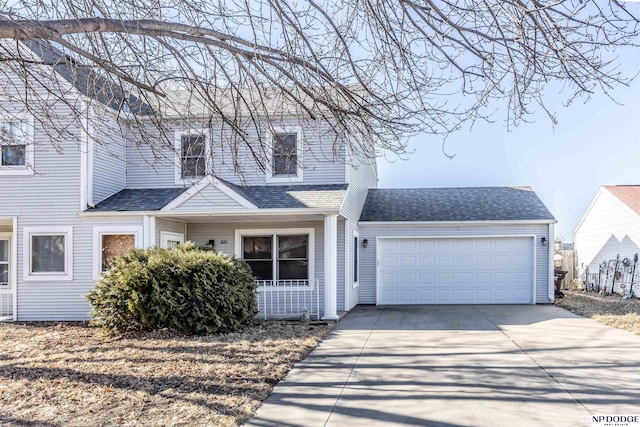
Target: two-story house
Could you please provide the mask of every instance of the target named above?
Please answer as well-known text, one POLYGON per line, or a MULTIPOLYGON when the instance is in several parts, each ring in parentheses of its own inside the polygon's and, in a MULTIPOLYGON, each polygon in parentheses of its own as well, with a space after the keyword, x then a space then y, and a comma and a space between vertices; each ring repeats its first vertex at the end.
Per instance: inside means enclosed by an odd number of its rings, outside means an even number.
POLYGON ((376 159, 352 152, 347 144, 335 144, 336 138, 359 138, 355 135, 339 136, 323 122, 286 116, 248 131, 247 140, 267 140, 266 169, 248 151, 236 154, 244 173, 225 159, 224 151, 229 149, 223 124, 212 122, 187 103, 180 109, 179 100, 193 98, 184 92, 171 93, 176 116, 166 115, 163 126, 173 138, 173 146, 152 146, 137 138, 134 126, 158 126, 145 118, 145 106, 123 115, 120 100, 104 99, 85 85, 94 78, 48 43, 34 41, 27 44, 38 58, 55 59, 56 67, 35 65, 45 76, 43 86, 63 94, 50 100, 56 105, 31 105, 21 94, 25 85, 19 74, 5 92, 1 117, 0 218, 0 315, 17 320, 76 320, 88 318, 89 307, 83 296, 90 291, 114 255, 133 247, 170 247, 184 241, 213 245, 218 250, 247 261, 256 277, 258 303, 263 316, 300 314, 303 310, 330 320, 360 304, 521 304, 550 303, 553 299, 552 250, 554 218, 529 187, 410 189, 378 189, 376 159), (35 116, 53 112, 68 124, 52 141, 51 130, 35 116), (69 106, 89 105, 81 115, 69 106))

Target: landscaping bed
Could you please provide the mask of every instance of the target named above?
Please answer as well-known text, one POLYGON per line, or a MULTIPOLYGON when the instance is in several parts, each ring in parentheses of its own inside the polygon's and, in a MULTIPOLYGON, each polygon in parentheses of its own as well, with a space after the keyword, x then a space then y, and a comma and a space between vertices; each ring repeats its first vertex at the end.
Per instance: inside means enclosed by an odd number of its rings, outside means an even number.
POLYGON ((87 426, 121 425, 125 426, 236 425, 248 419, 270 392, 275 384, 331 330, 333 323, 308 324, 297 322, 274 321, 256 324, 239 333, 193 337, 164 331, 114 337, 81 323, 0 323, 0 425, 87 426))
POLYGON ((565 291, 565 297, 556 299, 555 304, 572 312, 579 315, 591 318, 605 324, 640 335, 640 301, 636 298, 624 300, 619 297, 608 297, 604 298, 596 295, 578 293, 565 291))

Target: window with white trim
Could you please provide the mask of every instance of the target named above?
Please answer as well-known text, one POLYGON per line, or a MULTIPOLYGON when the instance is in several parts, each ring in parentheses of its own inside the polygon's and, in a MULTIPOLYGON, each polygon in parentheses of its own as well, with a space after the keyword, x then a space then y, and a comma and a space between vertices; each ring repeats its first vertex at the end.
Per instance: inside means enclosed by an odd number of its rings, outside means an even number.
POLYGON ((302 162, 302 132, 300 128, 278 128, 267 136, 270 146, 271 157, 267 173, 267 182, 295 182, 302 181, 303 177, 302 162))
POLYGON ((6 119, 0 118, 0 175, 21 175, 33 173, 33 139, 32 124, 30 120, 17 118, 6 119))
POLYGON ((25 262, 24 276, 24 280, 30 281, 43 280, 51 281, 52 280, 72 280, 72 227, 66 227, 36 228, 30 227, 24 227, 24 234, 25 262))
POLYGON ((98 226, 93 228, 94 242, 94 278, 98 279, 101 274, 108 270, 111 265, 112 260, 116 257, 124 254, 134 248, 141 248, 142 227, 136 226, 98 226))
POLYGON ((185 132, 179 131, 176 134, 175 150, 176 152, 176 168, 175 179, 176 183, 193 182, 207 175, 209 171, 207 162, 209 149, 208 147, 207 132, 203 131, 189 131, 185 132))
POLYGON ((161 247, 164 248, 173 248, 183 243, 184 243, 184 234, 180 233, 171 232, 162 230, 160 233, 161 247))
POLYGON ((312 253, 313 239, 312 233, 301 230, 297 233, 295 229, 287 232, 261 233, 253 233, 249 232, 239 235, 240 252, 239 257, 249 264, 257 280, 264 281, 283 282, 304 285, 309 284, 312 279, 313 271, 312 253))

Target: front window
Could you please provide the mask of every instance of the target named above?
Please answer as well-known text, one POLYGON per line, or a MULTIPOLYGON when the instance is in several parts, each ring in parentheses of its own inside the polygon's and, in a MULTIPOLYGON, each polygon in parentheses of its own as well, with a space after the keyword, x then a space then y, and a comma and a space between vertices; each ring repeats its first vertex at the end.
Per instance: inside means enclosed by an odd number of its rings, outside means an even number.
POLYGON ((285 134, 275 134, 273 138, 273 148, 272 171, 273 176, 278 176, 282 175, 289 176, 296 176, 297 174, 298 159, 297 152, 297 133, 289 133, 285 134))
POLYGON ((65 273, 65 235, 31 235, 31 273, 65 273))
POLYGON ((191 178, 204 176, 206 172, 206 158, 205 135, 181 135, 181 178, 191 178))
POLYGON ((309 234, 292 235, 283 235, 273 234, 266 236, 243 236, 242 243, 242 257, 251 266, 254 276, 259 280, 300 280, 307 281, 310 277, 309 246, 309 234))
POLYGON ((24 276, 24 280, 72 280, 72 272, 71 253, 72 251, 71 238, 72 229, 69 227, 53 227, 50 229, 40 229, 29 227, 25 227, 24 241, 26 254, 24 276))
POLYGON ((115 257, 122 255, 135 247, 135 234, 102 234, 101 251, 101 272, 105 272, 109 268, 112 261, 115 257))

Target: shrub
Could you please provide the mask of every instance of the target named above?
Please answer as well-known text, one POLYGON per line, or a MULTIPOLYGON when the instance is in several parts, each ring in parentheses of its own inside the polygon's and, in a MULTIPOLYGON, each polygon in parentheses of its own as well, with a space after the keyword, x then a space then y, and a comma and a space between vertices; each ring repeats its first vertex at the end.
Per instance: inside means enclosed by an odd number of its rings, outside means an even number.
POLYGON ((171 249, 156 248, 143 250, 135 249, 113 260, 110 268, 86 297, 92 307, 92 324, 113 332, 123 332, 133 330, 145 330, 166 327, 189 333, 200 334, 234 331, 252 322, 257 311, 255 295, 255 282, 250 268, 245 262, 208 250, 201 250, 188 243, 171 249))

